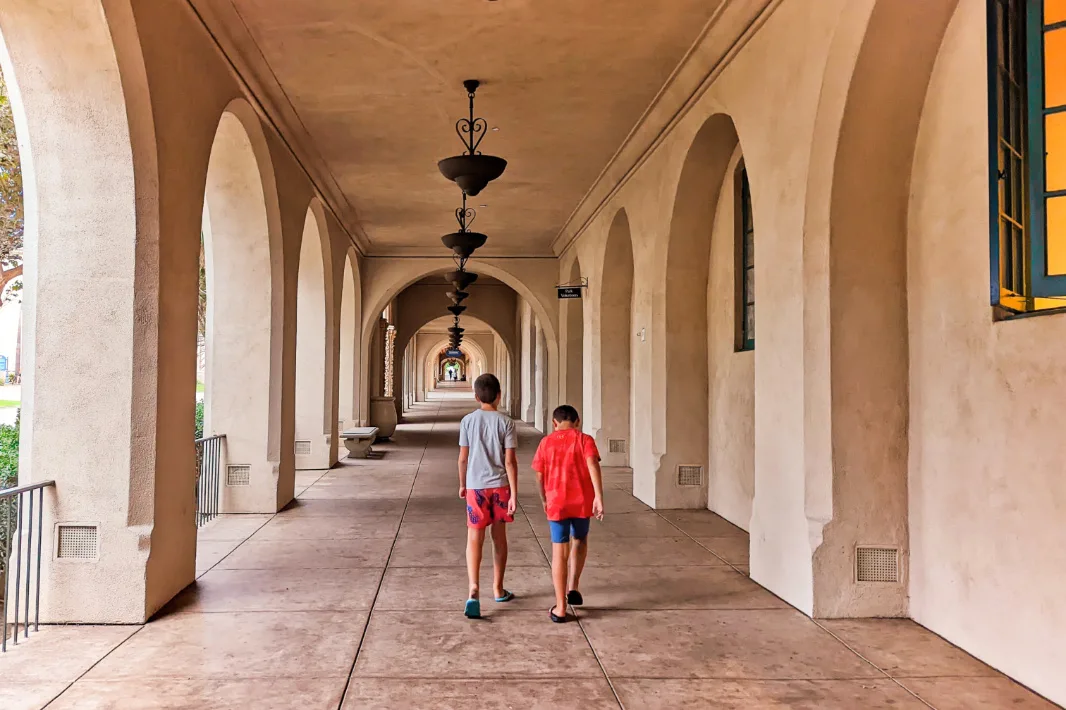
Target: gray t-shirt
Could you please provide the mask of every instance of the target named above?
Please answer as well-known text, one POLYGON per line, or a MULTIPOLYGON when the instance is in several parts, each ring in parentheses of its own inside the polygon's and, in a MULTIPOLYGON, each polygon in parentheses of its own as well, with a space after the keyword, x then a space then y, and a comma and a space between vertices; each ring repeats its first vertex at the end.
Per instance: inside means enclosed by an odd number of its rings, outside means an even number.
POLYGON ((466 487, 475 490, 509 486, 505 466, 505 449, 517 449, 517 438, 514 422, 507 416, 497 411, 478 409, 462 418, 460 429, 459 445, 469 447, 466 487))

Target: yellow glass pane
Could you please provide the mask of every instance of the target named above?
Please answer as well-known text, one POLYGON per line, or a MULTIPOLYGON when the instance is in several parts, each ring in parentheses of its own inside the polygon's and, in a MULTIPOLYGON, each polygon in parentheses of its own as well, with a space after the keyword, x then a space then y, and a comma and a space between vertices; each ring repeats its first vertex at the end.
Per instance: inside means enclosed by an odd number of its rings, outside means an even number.
POLYGON ((1066 27, 1045 33, 1044 58, 1045 108, 1051 108, 1066 105, 1066 27))
POLYGON ((1047 115, 1045 119, 1045 159, 1046 191, 1052 192, 1066 189, 1066 112, 1047 115))
POLYGON ((1044 5, 1044 24, 1049 25, 1060 22, 1066 21, 1066 0, 1045 0, 1044 5))
POLYGON ((1047 261, 1047 273, 1052 276, 1066 274, 1066 197, 1049 198, 1046 203, 1047 261))

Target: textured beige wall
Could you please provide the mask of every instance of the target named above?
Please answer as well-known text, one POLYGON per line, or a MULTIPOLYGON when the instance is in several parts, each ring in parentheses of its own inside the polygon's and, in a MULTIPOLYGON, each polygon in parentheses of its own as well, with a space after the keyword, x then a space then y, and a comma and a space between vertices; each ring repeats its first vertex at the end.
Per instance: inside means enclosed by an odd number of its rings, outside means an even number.
POLYGON ((984 76, 972 69, 985 59, 984 12, 975 4, 960 2, 944 39, 924 108, 911 181, 908 243, 910 402, 910 460, 911 614, 919 622, 1057 702, 1066 702, 1066 644, 1066 606, 1062 602, 1062 573, 1066 568, 1066 479, 1063 475, 1066 442, 1057 423, 1066 411, 1063 389, 1066 373, 1061 354, 1066 337, 1066 315, 1055 315, 993 323, 988 302, 988 233, 987 94, 984 76))
MULTIPOLYGON (((710 247, 710 268, 707 292, 708 325, 709 432, 708 507, 743 529, 749 529, 754 497, 754 399, 754 352, 736 352, 735 244, 737 229, 736 170, 742 154, 737 150, 728 164, 718 199, 710 247)), ((758 239, 758 224, 754 236, 758 239)))

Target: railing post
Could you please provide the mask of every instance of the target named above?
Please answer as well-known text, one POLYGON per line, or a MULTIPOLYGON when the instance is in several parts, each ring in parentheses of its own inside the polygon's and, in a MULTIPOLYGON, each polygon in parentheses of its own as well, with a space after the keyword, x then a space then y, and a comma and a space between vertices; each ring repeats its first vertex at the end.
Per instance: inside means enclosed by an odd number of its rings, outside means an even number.
POLYGON ((23 627, 23 639, 28 639, 30 627, 30 611, 33 604, 34 620, 34 631, 39 630, 41 586, 41 571, 43 550, 44 489, 55 485, 54 480, 0 491, 0 510, 3 520, 3 539, 8 544, 2 560, 5 572, 5 603, 0 635, 0 652, 6 652, 8 636, 8 616, 12 616, 14 627, 12 643, 18 644, 20 616, 23 627), (35 525, 37 545, 35 563, 33 545, 35 534, 35 525), (14 576, 12 585, 11 565, 14 561, 14 576), (13 588, 14 592, 13 606, 11 596, 7 592, 13 588), (25 565, 25 586, 21 581, 25 565), (23 498, 28 496, 28 505, 23 498), (12 522, 17 525, 12 531, 12 522), (26 601, 23 609, 23 595, 26 601), (12 544, 17 546, 13 551, 12 544))

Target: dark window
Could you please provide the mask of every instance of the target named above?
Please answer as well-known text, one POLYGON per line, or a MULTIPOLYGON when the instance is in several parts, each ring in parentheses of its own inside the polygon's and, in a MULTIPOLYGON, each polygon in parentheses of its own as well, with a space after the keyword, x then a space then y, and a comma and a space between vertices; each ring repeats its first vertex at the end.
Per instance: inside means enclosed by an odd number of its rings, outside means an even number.
POLYGON ((1062 0, 988 0, 989 16, 990 148, 991 172, 991 295, 993 304, 1013 313, 1066 307, 1066 2, 1062 0))
POLYGON ((737 247, 735 251, 736 257, 737 351, 753 350, 755 346, 754 236, 753 217, 749 184, 746 169, 742 164, 736 173, 735 179, 738 186, 738 216, 736 234, 737 247))

